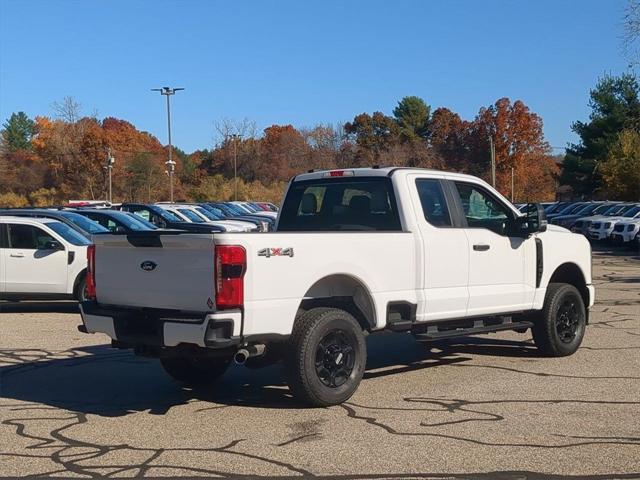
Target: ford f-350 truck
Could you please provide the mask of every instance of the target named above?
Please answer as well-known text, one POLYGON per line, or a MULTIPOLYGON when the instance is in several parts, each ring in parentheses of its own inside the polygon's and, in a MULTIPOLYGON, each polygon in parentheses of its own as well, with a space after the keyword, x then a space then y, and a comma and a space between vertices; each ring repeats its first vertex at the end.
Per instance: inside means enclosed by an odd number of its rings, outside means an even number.
POLYGON ((116 348, 131 348, 138 354, 157 357, 168 374, 184 384, 208 384, 223 374, 231 361, 257 366, 283 360, 288 383, 295 396, 316 406, 339 404, 349 398, 358 386, 366 366, 365 334, 385 330, 412 333, 421 342, 506 330, 531 331, 536 345, 544 355, 563 356, 575 353, 582 340, 594 297, 591 273, 591 250, 587 239, 560 227, 546 224, 542 208, 529 208, 524 216, 495 189, 474 176, 438 171, 406 168, 367 168, 310 172, 295 176, 288 186, 274 232, 261 234, 229 233, 197 234, 177 231, 94 235, 94 244, 88 250, 88 301, 81 303, 82 332, 107 334, 116 348))

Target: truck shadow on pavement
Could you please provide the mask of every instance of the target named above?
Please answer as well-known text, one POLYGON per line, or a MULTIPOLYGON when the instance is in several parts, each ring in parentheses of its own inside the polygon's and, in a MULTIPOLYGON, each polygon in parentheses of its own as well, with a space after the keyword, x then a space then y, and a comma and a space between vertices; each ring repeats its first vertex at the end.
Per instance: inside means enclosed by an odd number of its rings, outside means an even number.
MULTIPOLYGON (((0 397, 53 406, 72 411, 111 417, 147 410, 152 414, 164 414, 173 407, 195 401, 202 401, 204 410, 232 406, 248 406, 260 408, 305 408, 290 396, 285 381, 282 366, 278 364, 255 370, 233 365, 214 387, 207 389, 190 389, 179 386, 163 372, 157 360, 137 357, 128 351, 112 349, 109 345, 97 345, 62 351, 49 351, 37 349, 0 349, 0 397)), ((535 349, 529 344, 497 339, 469 339, 426 346, 417 342, 408 334, 380 333, 367 338, 369 355, 364 380, 441 366, 467 362, 472 359, 465 354, 523 357, 535 356, 535 349)))
POLYGON ((4 301, 0 300, 0 314, 5 313, 70 313, 72 314, 79 313, 78 303, 74 301, 22 301, 18 302, 14 301, 4 301))

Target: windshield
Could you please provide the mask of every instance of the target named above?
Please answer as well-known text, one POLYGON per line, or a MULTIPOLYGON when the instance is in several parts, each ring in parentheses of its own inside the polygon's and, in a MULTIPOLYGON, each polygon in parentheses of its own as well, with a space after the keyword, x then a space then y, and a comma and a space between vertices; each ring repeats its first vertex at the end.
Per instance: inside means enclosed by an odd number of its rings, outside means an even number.
POLYGON ((598 214, 602 214, 612 207, 610 204, 601 204, 603 205, 599 205, 596 209, 591 212, 593 215, 598 214))
POLYGON ((158 229, 158 227, 144 218, 139 215, 132 213, 127 212, 126 215, 127 215, 137 222, 141 223, 143 225, 149 229, 154 230, 158 229))
POLYGON ((70 212, 60 212, 60 215, 67 219, 73 223, 86 232, 91 234, 98 233, 102 233, 109 232, 109 230, 96 222, 91 220, 84 216, 76 213, 70 212))
POLYGON ((227 216, 224 211, 219 208, 210 206, 207 206, 208 211, 209 211, 216 215, 221 219, 223 219, 227 217, 227 216))
POLYGON ((254 213, 254 210, 247 205, 243 204, 231 204, 237 209, 246 213, 254 213))
POLYGON ((552 206, 546 213, 550 214, 553 213, 558 213, 567 207, 569 205, 565 202, 561 202, 553 205, 552 206))
POLYGON ((195 207, 198 212, 202 215, 203 215, 210 220, 218 220, 221 218, 219 218, 210 211, 207 209, 203 207, 195 207))
POLYGON ((561 214, 572 214, 577 212, 585 206, 584 204, 580 204, 576 205, 573 205, 562 211, 561 214))
POLYGON ((195 223, 204 223, 205 221, 194 212, 188 209, 180 208, 182 209, 178 209, 178 213, 179 212, 190 220, 195 223))
POLYGON ((622 214, 628 210, 632 206, 620 205, 616 205, 608 210, 603 214, 606 216, 613 216, 622 214))
POLYGON ((636 216, 640 211, 640 206, 633 206, 633 207, 625 212, 623 216, 625 217, 632 218, 636 216))
POLYGON ((225 204, 226 207, 233 213, 237 215, 245 215, 248 213, 247 212, 237 206, 238 205, 232 204, 225 204))
POLYGON ((171 222, 184 222, 184 220, 171 211, 163 209, 164 208, 159 208, 153 212, 156 213, 166 221, 171 222))
MULTIPOLYGON (((128 229, 135 231, 140 231, 151 230, 142 222, 145 220, 134 217, 129 215, 129 214, 122 212, 113 211, 108 213, 101 213, 97 215, 104 215, 104 217, 114 223, 119 223, 123 225, 128 229)), ((111 228, 111 225, 108 227, 111 228)))
POLYGON ((65 224, 61 222, 52 222, 47 224, 48 227, 63 238, 68 242, 74 245, 79 246, 86 246, 91 244, 91 241, 81 234, 72 228, 65 224))
POLYGON ((585 206, 584 206, 576 212, 576 214, 581 215, 589 214, 595 210, 599 207, 599 204, 590 204, 585 206))

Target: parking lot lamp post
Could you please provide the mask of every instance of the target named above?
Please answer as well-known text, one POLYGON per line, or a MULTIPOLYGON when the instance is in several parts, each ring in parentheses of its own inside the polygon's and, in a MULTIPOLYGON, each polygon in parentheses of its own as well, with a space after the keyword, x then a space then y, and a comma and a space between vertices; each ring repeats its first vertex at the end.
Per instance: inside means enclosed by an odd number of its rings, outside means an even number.
POLYGON ((107 165, 106 167, 108 171, 108 187, 109 193, 108 200, 111 205, 112 202, 112 174, 113 166, 115 162, 115 158, 112 156, 110 148, 109 150, 108 148, 107 165))
POLYGON ((173 179, 175 168, 175 163, 172 159, 171 123, 170 102, 170 96, 174 95, 177 91, 184 90, 184 88, 177 88, 164 87, 160 88, 155 88, 150 90, 155 91, 159 91, 162 95, 166 95, 167 111, 168 139, 169 151, 169 157, 167 162, 166 162, 170 185, 170 201, 172 204, 174 200, 173 185, 173 179))
POLYGON ((232 134, 228 136, 233 139, 234 151, 234 200, 237 201, 238 199, 238 190, 237 167, 237 144, 241 137, 240 134, 232 134))

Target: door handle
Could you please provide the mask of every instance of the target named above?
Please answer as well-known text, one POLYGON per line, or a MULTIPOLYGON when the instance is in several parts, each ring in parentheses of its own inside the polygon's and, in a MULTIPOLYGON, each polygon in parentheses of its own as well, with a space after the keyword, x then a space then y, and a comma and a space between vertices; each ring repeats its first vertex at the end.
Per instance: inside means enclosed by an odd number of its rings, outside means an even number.
POLYGON ((19 258, 24 258, 24 254, 20 253, 12 253, 11 252, 10 257, 19 258))
POLYGON ((490 245, 484 244, 475 244, 477 245, 473 245, 473 250, 476 251, 487 251, 490 249, 490 245))

